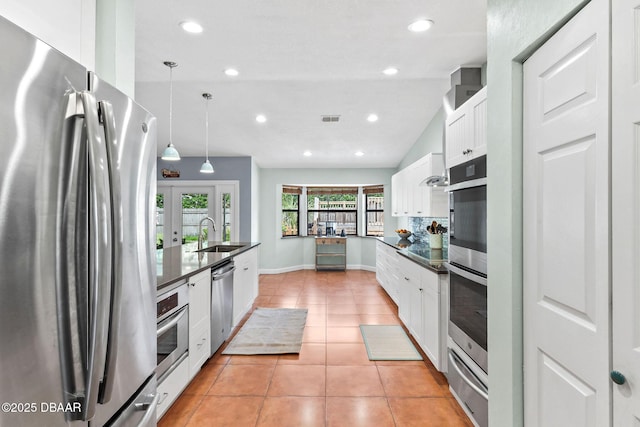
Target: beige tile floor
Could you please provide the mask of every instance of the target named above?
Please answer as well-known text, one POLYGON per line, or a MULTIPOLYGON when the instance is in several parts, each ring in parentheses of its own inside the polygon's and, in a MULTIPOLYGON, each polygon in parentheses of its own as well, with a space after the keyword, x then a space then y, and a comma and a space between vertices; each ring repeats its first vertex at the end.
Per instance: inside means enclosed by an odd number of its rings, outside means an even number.
POLYGON ((159 423, 160 427, 230 426, 234 427, 251 426, 305 427, 310 426, 380 427, 393 426, 472 426, 450 393, 445 377, 435 369, 425 356, 425 361, 369 361, 359 329, 359 324, 400 324, 397 314, 397 308, 376 281, 374 273, 356 270, 344 272, 319 272, 306 270, 275 275, 261 275, 259 293, 254 306, 308 308, 308 315, 300 355, 258 356, 221 356, 219 351, 209 360, 159 423))

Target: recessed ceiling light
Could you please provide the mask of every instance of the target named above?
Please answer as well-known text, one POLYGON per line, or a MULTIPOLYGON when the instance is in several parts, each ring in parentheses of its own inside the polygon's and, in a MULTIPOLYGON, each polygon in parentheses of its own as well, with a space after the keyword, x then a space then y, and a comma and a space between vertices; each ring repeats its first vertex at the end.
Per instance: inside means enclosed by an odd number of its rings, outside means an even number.
POLYGON ((226 68, 224 72, 227 76, 234 77, 239 75, 239 71, 233 68, 226 68))
POLYGON ((431 20, 425 19, 421 19, 411 23, 408 27, 408 29, 413 32, 423 32, 428 30, 435 23, 431 20))
POLYGON ((372 113, 373 114, 369 114, 367 118, 368 121, 374 123, 372 122, 376 122, 378 120, 378 116, 377 115, 372 113))
POLYGON ((399 70, 397 68, 393 67, 388 67, 382 72, 386 75, 390 76, 395 75, 397 74, 399 70))
POLYGON ((203 27, 199 24, 195 22, 191 21, 184 21, 180 23, 181 28, 185 31, 191 33, 202 33, 203 31, 203 27))
POLYGON ((364 152, 360 151, 358 151, 354 153, 356 156, 360 157, 364 155, 364 152))
POLYGON ((267 120, 266 116, 260 114, 256 116, 256 121, 259 123, 265 123, 267 120))
POLYGON ((308 150, 303 153, 303 155, 307 157, 308 157, 312 156, 312 152, 308 150))

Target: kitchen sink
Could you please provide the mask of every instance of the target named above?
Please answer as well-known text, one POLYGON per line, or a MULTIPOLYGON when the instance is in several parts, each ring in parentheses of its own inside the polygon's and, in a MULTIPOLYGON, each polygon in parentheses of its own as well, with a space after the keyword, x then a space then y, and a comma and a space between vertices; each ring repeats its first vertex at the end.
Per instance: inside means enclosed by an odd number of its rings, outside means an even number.
POLYGON ((197 252, 230 252, 244 247, 246 245, 215 245, 210 247, 209 247, 196 251, 197 252))

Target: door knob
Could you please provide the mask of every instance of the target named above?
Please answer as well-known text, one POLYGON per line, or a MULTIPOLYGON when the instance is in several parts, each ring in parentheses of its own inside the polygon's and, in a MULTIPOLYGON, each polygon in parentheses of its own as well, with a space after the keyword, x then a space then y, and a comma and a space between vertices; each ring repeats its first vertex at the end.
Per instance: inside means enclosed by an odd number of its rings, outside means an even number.
POLYGON ((624 375, 618 371, 614 370, 610 372, 610 377, 612 381, 619 385, 623 385, 626 381, 626 379, 624 375))

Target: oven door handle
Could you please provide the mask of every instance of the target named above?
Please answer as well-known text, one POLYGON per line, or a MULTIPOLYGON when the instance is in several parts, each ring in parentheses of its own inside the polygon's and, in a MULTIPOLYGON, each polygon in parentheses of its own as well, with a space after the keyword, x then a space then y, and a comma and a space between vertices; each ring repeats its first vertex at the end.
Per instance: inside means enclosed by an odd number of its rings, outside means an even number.
POLYGON ((458 364, 457 358, 454 354, 452 350, 449 350, 448 355, 451 367, 452 365, 462 380, 470 387, 486 400, 488 400, 488 391, 486 391, 481 388, 476 384, 469 379, 463 372, 458 364))
POLYGON ((166 324, 162 326, 157 328, 157 337, 162 335, 178 323, 187 312, 187 306, 186 306, 171 317, 169 319, 165 320, 166 324))
POLYGON ((450 263, 447 263, 447 268, 453 273, 486 287, 487 285, 487 279, 478 275, 472 273, 455 266, 450 263))

